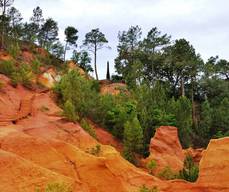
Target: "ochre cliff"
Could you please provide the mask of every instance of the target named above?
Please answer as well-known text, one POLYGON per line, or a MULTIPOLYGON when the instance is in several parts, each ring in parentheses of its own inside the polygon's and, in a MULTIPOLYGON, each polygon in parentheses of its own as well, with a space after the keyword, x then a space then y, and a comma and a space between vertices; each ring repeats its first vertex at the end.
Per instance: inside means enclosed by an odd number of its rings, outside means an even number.
MULTIPOLYGON (((15 88, 10 85, 9 79, 4 76, 0 75, 0 79, 4 85, 0 92, 0 192, 33 192, 37 188, 45 189, 43 188, 51 183, 56 182, 64 183, 68 186, 72 187, 74 192, 133 192, 138 191, 139 187, 143 185, 150 187, 157 186, 160 192, 180 192, 187 191, 202 192, 229 191, 228 178, 229 174, 229 138, 217 140, 212 140, 205 152, 200 162, 200 176, 197 182, 193 184, 179 180, 173 181, 163 181, 134 166, 122 158, 119 152, 111 146, 100 144, 100 143, 83 130, 79 124, 66 121, 61 115, 61 109, 56 105, 50 92, 43 93, 29 90, 21 86, 15 88), (90 151, 98 145, 101 145, 101 150, 94 156, 90 151)), ((184 156, 177 135, 177 131, 175 127, 159 128, 151 144, 151 150, 152 155, 161 165, 170 164, 175 164, 175 168, 180 168, 184 156), (158 138, 164 138, 163 142, 158 138), (165 134, 165 130, 169 131, 165 134)))
POLYGON ((168 126, 162 126, 157 129, 155 134, 150 143, 150 155, 144 162, 145 164, 152 160, 155 160, 157 164, 157 169, 156 167, 155 173, 158 173, 167 167, 170 167, 172 170, 177 171, 181 170, 183 168, 184 154, 182 150, 182 147, 179 141, 177 128, 176 127, 168 126))

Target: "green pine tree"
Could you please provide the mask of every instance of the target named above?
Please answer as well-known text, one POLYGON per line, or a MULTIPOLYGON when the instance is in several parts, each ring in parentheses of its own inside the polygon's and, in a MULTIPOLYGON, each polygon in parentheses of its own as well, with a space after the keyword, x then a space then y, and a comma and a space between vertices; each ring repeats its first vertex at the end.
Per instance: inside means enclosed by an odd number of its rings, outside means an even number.
POLYGON ((203 102, 201 106, 201 110, 200 119, 199 128, 198 133, 199 131, 200 136, 206 139, 208 139, 210 136, 210 132, 212 125, 212 110, 208 101, 209 100, 207 100, 203 102))
POLYGON ((124 126, 124 157, 131 162, 134 162, 134 152, 142 153, 143 143, 143 132, 141 126, 136 116, 132 121, 127 121, 124 126))
POLYGON ((192 112, 191 103, 189 99, 185 97, 180 97, 177 101, 177 108, 175 114, 176 112, 176 125, 178 128, 179 138, 183 147, 186 148, 188 148, 189 147, 191 143, 192 125, 192 112))

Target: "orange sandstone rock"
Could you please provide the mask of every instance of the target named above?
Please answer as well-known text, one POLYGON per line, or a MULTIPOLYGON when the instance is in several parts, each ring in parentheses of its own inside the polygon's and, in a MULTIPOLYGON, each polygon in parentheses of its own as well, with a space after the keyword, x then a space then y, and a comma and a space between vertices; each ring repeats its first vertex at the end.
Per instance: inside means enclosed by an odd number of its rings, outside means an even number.
POLYGON ((54 181, 59 182, 64 182, 67 186, 71 186, 75 185, 73 179, 64 176, 56 173, 50 170, 46 169, 27 160, 13 153, 8 152, 0 149, 0 191, 5 192, 32 192, 36 190, 39 186, 42 190, 47 184, 54 182, 54 181))
POLYGON ((91 121, 89 121, 91 126, 93 127, 96 133, 97 139, 101 144, 113 146, 117 151, 122 152, 123 150, 123 144, 110 133, 104 129, 100 127, 96 124, 91 121))
POLYGON ((102 83, 100 85, 100 92, 102 95, 109 94, 113 95, 117 95, 120 94, 123 90, 126 93, 128 93, 127 89, 126 84, 122 83, 107 83, 109 84, 105 83, 106 84, 102 83))
POLYGON ((200 185, 210 190, 211 189, 218 189, 218 191, 227 192, 229 191, 229 138, 221 138, 223 139, 211 140, 206 150, 203 154, 203 156, 200 162, 200 171, 199 178, 196 185, 200 185))
POLYGON ((185 149, 187 150, 183 150, 184 154, 187 155, 187 154, 191 155, 195 163, 199 164, 200 161, 203 155, 204 151, 204 149, 203 148, 195 149, 194 149, 190 147, 191 148, 185 149))
POLYGON ((157 129, 155 134, 150 143, 150 155, 145 161, 145 163, 147 163, 151 160, 156 160, 157 164, 157 167, 156 172, 159 172, 166 167, 169 166, 172 170, 177 171, 181 170, 183 167, 184 156, 181 145, 179 141, 177 128, 176 127, 168 126, 162 126, 157 129))

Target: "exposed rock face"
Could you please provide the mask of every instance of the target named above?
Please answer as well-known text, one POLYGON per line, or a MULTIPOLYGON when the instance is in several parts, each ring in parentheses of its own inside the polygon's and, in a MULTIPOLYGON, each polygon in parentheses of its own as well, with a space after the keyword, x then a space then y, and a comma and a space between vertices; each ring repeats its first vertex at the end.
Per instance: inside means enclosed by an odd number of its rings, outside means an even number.
POLYGON ((57 74, 56 70, 53 69, 55 68, 51 68, 49 69, 44 72, 38 77, 38 82, 45 87, 50 89, 53 88, 56 82, 60 81, 61 78, 60 75, 57 74))
POLYGON ((125 91, 123 92, 128 93, 127 88, 125 83, 111 83, 111 82, 107 80, 104 80, 100 81, 100 93, 103 95, 109 94, 116 95, 120 94, 120 92, 125 91))
POLYGON ((210 189, 218 189, 218 191, 229 191, 229 138, 221 138, 223 139, 211 140, 206 150, 203 154, 203 156, 200 162, 200 173, 199 178, 197 182, 197 184, 207 188, 210 189))
POLYGON ((25 63, 29 63, 28 64, 35 60, 35 57, 33 53, 32 54, 29 50, 25 50, 23 51, 22 51, 21 55, 25 63))
POLYGON ((222 138, 224 139, 212 140, 211 140, 206 150, 203 152, 203 156, 200 162, 199 167, 200 171, 199 176, 197 182, 192 184, 187 182, 181 181, 171 181, 170 184, 171 184, 169 189, 167 189, 167 192, 184 192, 182 191, 189 192, 228 192, 229 190, 229 138, 222 138))
POLYGON ((157 167, 156 171, 157 173, 161 171, 163 169, 168 166, 175 171, 180 171, 183 167, 184 156, 181 145, 179 141, 177 128, 176 127, 168 126, 160 126, 156 131, 155 136, 151 139, 150 146, 150 156, 146 159, 146 163, 153 159, 154 161, 155 159, 157 163, 157 167))
POLYGON ((3 61, 8 61, 13 59, 12 56, 10 56, 7 52, 1 51, 0 52, 0 60, 3 61))
MULTIPOLYGON (((65 120, 60 116, 61 110, 53 101, 51 93, 37 93, 34 91, 30 91, 20 86, 13 88, 9 83, 9 79, 0 74, 0 80, 4 82, 4 86, 0 93, 0 118, 17 114, 23 114, 20 118, 7 120, 6 124, 0 126, 0 192, 34 192, 37 186, 42 189, 48 184, 55 182, 64 183, 68 186, 72 187, 74 192, 123 192, 138 191, 139 186, 145 185, 149 187, 157 185, 160 192, 216 192, 220 191, 225 192, 229 192, 229 138, 211 141, 200 162, 200 176, 197 182, 192 184, 180 180, 170 181, 162 181, 137 168, 122 158, 120 154, 113 147, 101 144, 82 129, 79 124, 72 123, 65 120), (98 143, 102 148, 96 156, 90 153, 90 149, 94 148, 98 143), (23 104, 21 103, 25 98, 27 102, 23 104), (26 99, 31 97, 32 95, 33 99, 26 99)), ((160 127, 151 142, 151 157, 156 159, 161 167, 169 165, 175 169, 181 167, 184 156, 177 135, 177 129, 173 127, 160 127)))
POLYGON ((91 121, 89 121, 91 125, 94 129, 96 133, 97 139, 100 143, 106 145, 110 145, 114 147, 117 151, 122 152, 123 150, 123 144, 110 133, 104 129, 100 127, 91 121))
POLYGON ((77 70, 79 73, 81 75, 88 79, 92 78, 78 65, 78 64, 73 61, 68 61, 67 65, 68 65, 69 70, 77 70))
POLYGON ((100 144, 101 148, 98 155, 92 155, 89 150, 93 148, 99 143, 81 128, 79 124, 68 122, 59 116, 61 109, 52 101, 50 93, 37 93, 20 87, 14 88, 8 83, 8 79, 2 76, 0 80, 4 82, 4 87, 0 94, 0 114, 4 117, 6 110, 8 115, 14 116, 19 111, 27 111, 27 106, 31 106, 30 111, 15 121, 15 119, 7 119, 8 124, 0 125, 0 170, 1 174, 0 181, 0 191, 5 191, 9 192, 18 191, 34 192, 36 187, 44 188, 47 184, 55 182, 63 182, 68 185, 72 186, 74 191, 91 192, 105 192, 109 191, 114 192, 136 191, 141 185, 152 186, 160 186, 161 189, 167 189, 167 184, 137 168, 122 158, 119 153, 113 147, 100 144), (27 105, 21 104, 23 99, 33 95, 33 99, 29 99, 27 105))
POLYGON ((62 175, 60 175, 52 171, 31 162, 13 153, 8 152, 1 150, 0 151, 0 171, 1 175, 0 180, 0 191, 5 192, 31 192, 35 191, 36 188, 41 187, 41 188, 51 182, 56 181, 64 182, 67 186, 72 185, 73 185, 73 179, 62 175))
POLYGON ((191 155, 195 163, 199 164, 200 161, 203 155, 204 151, 204 149, 202 148, 197 149, 189 148, 185 150, 184 149, 184 154, 187 155, 187 154, 191 155))

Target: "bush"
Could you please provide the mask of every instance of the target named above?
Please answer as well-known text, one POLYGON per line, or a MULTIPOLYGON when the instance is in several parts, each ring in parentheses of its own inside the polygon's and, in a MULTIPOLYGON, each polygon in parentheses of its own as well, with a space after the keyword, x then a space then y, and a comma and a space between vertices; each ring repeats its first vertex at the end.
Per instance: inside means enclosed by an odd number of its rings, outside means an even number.
POLYGON ((1 61, 0 64, 0 73, 1 73, 9 77, 11 77, 11 76, 16 70, 15 63, 13 61, 9 60, 10 61, 1 61))
POLYGON ((92 82, 92 86, 91 84, 92 90, 93 90, 99 93, 100 89, 100 86, 99 81, 95 80, 93 81, 92 82))
POLYGON ((144 184, 141 188, 140 186, 139 192, 159 192, 158 188, 157 187, 149 188, 147 188, 144 184))
POLYGON ((54 183, 52 184, 48 184, 46 188, 45 187, 45 192, 72 192, 73 190, 68 186, 63 183, 54 183))
POLYGON ((0 81, 0 91, 2 89, 4 85, 2 81, 0 81))
POLYGON ((69 120, 75 122, 79 120, 79 117, 76 112, 75 107, 71 102, 72 101, 67 100, 64 104, 63 111, 64 109, 64 116, 69 120))
POLYGON ((136 104, 134 100, 129 97, 128 95, 122 94, 114 96, 112 95, 107 95, 101 96, 98 92, 98 82, 86 79, 80 75, 76 70, 72 70, 62 77, 61 81, 55 86, 54 90, 58 95, 63 107, 65 114, 69 119, 75 121, 81 118, 81 126, 92 136, 96 138, 95 132, 85 120, 85 118, 89 118, 96 122, 101 124, 109 130, 115 136, 120 139, 123 139, 124 135, 124 128, 126 123, 129 122, 129 133, 126 134, 125 143, 126 143, 125 152, 129 151, 130 153, 137 152, 141 152, 142 145, 143 139, 142 130, 139 122, 137 118, 136 108, 136 104), (131 129, 134 129, 130 135, 131 129), (76 118, 76 113, 79 118, 76 118), (131 142, 135 142, 132 145, 131 142))
POLYGON ((41 105, 40 111, 43 112, 48 112, 49 110, 49 108, 43 105, 42 107, 41 105))
POLYGON ((217 139, 227 137, 229 137, 229 131, 228 131, 225 133, 221 132, 223 131, 218 131, 214 136, 213 134, 213 138, 217 139))
POLYGON ((31 81, 33 77, 33 75, 30 67, 28 66, 30 65, 25 64, 21 64, 19 68, 14 72, 13 72, 11 76, 12 83, 15 87, 18 83, 19 84, 25 85, 23 86, 30 88, 31 86, 32 81, 31 83, 31 81))
POLYGON ((85 151, 95 156, 99 156, 101 152, 101 147, 98 143, 96 146, 91 148, 87 151, 85 151))
POLYGON ((21 64, 17 69, 16 67, 14 63, 15 62, 8 60, 10 61, 4 61, 0 62, 0 73, 1 73, 11 78, 12 82, 13 85, 15 86, 19 83, 23 84, 24 86, 29 87, 31 86, 31 81, 33 77, 33 75, 29 65, 25 64, 21 64))
MULTIPOLYGON (((104 122, 105 120, 105 126, 111 131, 114 136, 122 140, 124 137, 124 126, 127 121, 132 121, 133 119, 136 115, 136 105, 134 101, 127 96, 125 95, 119 95, 117 96, 108 96, 107 99, 111 98, 109 99, 111 100, 107 102, 109 103, 105 103, 106 110, 105 117, 104 122), (106 105, 109 104, 111 105, 106 105)), ((101 103, 102 106, 105 106, 103 105, 105 104, 101 103)))
MULTIPOLYGON (((44 192, 73 192, 73 191, 72 187, 69 186, 63 183, 51 183, 49 184, 45 187, 44 192)), ((34 191, 39 192, 44 191, 39 188, 34 189, 36 190, 34 191)))
POLYGON ((97 138, 95 130, 91 127, 89 123, 83 118, 80 123, 81 127, 93 137, 96 139, 97 138))
POLYGON ((179 176, 179 178, 183 179, 190 182, 195 182, 197 180, 199 172, 199 169, 197 165, 196 166, 191 155, 188 154, 185 159, 184 162, 184 168, 180 171, 179 176))
POLYGON ((177 178, 178 177, 176 173, 168 166, 167 165, 164 169, 159 172, 158 177, 165 180, 172 180, 177 178))
POLYGON ((20 47, 18 43, 19 42, 10 42, 8 48, 7 46, 7 50, 9 53, 13 58, 17 58, 17 57, 20 53, 20 47))
POLYGON ((100 96, 98 100, 98 104, 93 113, 92 117, 95 122, 100 124, 104 127, 105 127, 110 131, 112 130, 113 122, 113 120, 110 120, 109 117, 109 111, 111 111, 115 106, 115 97, 114 97, 111 95, 102 95, 104 96, 100 96))
POLYGON ((152 160, 148 162, 146 166, 149 171, 150 174, 153 174, 153 172, 156 168, 157 166, 157 162, 154 160, 152 160))
POLYGON ((41 70, 40 72, 40 67, 42 66, 41 62, 37 59, 36 58, 33 62, 32 60, 32 65, 31 66, 33 73, 38 74, 40 74, 41 70))
POLYGON ((60 99, 62 103, 64 103, 68 101, 71 102, 75 109, 75 113, 76 111, 81 119, 90 116, 96 108, 97 106, 98 94, 92 87, 92 81, 88 80, 87 80, 80 75, 77 71, 73 70, 72 70, 62 77, 61 81, 58 83, 54 89, 58 94, 60 99))

